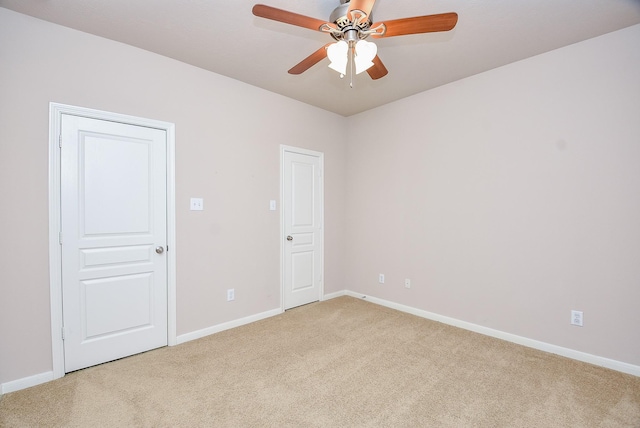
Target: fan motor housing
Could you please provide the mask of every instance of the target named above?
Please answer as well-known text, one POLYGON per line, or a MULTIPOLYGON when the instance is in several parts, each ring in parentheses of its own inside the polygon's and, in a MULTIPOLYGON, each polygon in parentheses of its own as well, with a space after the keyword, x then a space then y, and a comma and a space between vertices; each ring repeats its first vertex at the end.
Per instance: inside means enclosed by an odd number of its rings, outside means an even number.
POLYGON ((356 27, 353 26, 353 22, 351 20, 347 15, 349 8, 349 0, 341 0, 341 5, 336 8, 330 15, 329 22, 335 23, 337 25, 338 29, 342 31, 350 27, 352 27, 357 30, 368 30, 372 23, 371 16, 368 16, 366 20, 358 23, 356 27))

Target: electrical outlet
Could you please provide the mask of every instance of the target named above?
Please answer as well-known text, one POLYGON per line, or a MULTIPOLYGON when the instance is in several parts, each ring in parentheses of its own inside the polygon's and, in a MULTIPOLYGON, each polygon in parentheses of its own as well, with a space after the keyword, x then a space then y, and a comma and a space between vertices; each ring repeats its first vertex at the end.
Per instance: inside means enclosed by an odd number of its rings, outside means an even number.
POLYGON ((583 313, 582 311, 572 310, 571 313, 571 324, 574 325, 583 327, 583 313))
POLYGON ((235 300, 235 290, 233 289, 228 289, 227 292, 227 301, 231 301, 235 300))
POLYGON ((190 210, 203 210, 203 199, 201 198, 191 198, 190 201, 190 210))
POLYGON ((405 288, 411 288, 411 280, 408 278, 406 278, 405 281, 405 288))
POLYGON ((385 275, 383 274, 379 274, 379 282, 380 284, 384 284, 385 280, 385 275))

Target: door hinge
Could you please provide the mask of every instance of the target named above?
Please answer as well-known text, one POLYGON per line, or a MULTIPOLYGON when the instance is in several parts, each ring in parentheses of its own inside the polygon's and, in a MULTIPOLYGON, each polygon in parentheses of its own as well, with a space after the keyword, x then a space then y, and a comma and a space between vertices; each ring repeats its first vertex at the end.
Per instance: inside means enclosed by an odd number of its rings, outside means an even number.
POLYGON ((62 135, 60 135, 59 138, 59 148, 62 148, 62 135))
POLYGON ((62 232, 59 232, 59 244, 62 245, 63 241, 62 232))
POLYGON ((62 340, 65 340, 65 330, 64 325, 61 329, 61 332, 62 340))

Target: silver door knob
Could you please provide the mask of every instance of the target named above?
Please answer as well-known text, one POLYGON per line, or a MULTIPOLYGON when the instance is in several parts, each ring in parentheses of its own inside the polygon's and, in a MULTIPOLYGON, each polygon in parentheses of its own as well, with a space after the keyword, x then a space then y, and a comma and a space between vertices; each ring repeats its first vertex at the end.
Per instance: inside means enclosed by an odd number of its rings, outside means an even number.
POLYGON ((164 252, 164 248, 161 246, 157 246, 155 250, 157 254, 162 254, 164 252))
POLYGON ((288 240, 286 241, 292 241, 293 239, 293 237, 289 235, 286 239, 288 240))

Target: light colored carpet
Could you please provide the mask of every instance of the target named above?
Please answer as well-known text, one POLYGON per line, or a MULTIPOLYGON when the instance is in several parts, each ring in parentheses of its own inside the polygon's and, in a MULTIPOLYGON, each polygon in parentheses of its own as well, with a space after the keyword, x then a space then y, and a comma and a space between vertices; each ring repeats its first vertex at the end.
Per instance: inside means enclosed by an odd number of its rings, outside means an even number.
POLYGON ((640 378, 563 358, 427 320, 353 298, 343 297, 298 308, 268 319, 174 347, 164 348, 76 372, 46 384, 4 395, 0 401, 0 427, 179 427, 590 427, 640 427, 640 378))

